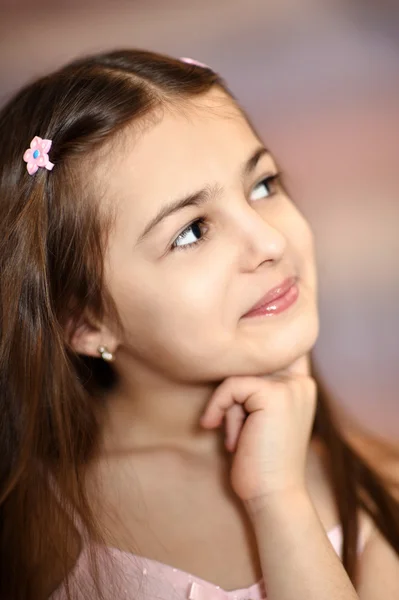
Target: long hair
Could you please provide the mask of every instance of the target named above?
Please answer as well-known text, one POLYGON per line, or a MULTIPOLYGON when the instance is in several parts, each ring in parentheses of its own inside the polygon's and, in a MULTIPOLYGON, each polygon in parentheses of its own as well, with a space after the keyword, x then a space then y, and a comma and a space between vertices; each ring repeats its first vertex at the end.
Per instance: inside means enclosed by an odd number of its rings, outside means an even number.
MULTIPOLYGON (((112 384, 113 371, 98 359, 81 359, 72 350, 68 333, 85 313, 99 320, 115 309, 104 282, 103 263, 108 234, 112 225, 112 214, 100 209, 95 197, 101 192, 87 185, 85 175, 93 166, 105 144, 112 143, 126 126, 141 122, 170 102, 183 101, 218 86, 230 94, 223 81, 212 70, 149 52, 134 50, 123 50, 81 59, 25 87, 0 112, 0 137, 2 144, 0 163, 0 599, 39 600, 48 596, 54 581, 53 573, 66 582, 74 552, 79 545, 73 523, 75 515, 94 539, 101 536, 84 489, 85 469, 95 455, 99 432, 96 408, 102 391, 112 384), (51 174, 42 168, 31 178, 21 157, 34 135, 52 140, 51 159, 56 165, 51 174)), ((399 507, 377 473, 343 439, 331 413, 328 399, 321 384, 314 428, 326 444, 331 465, 331 477, 344 534, 343 563, 350 577, 354 578, 356 565, 357 511, 361 506, 369 513, 386 539, 399 553, 399 507)))

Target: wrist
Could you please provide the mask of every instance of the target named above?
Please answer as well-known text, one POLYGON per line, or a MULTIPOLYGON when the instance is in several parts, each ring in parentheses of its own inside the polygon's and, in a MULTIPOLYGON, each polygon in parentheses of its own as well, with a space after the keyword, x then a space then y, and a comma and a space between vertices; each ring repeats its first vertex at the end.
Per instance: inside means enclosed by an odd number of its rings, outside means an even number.
POLYGON ((271 518, 277 517, 281 514, 287 515, 288 514, 292 515, 296 513, 300 514, 304 510, 308 510, 311 505, 313 510, 313 505, 306 488, 293 488, 281 491, 270 493, 258 497, 244 502, 245 507, 248 514, 252 521, 255 522, 260 519, 271 518))

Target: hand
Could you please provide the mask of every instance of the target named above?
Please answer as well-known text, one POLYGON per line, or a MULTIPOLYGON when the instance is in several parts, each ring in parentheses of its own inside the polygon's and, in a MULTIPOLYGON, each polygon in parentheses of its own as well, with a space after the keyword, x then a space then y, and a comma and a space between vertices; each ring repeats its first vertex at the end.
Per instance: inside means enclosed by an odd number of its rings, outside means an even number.
POLYGON ((307 357, 302 357, 287 369, 266 377, 229 377, 217 388, 208 405, 201 420, 203 426, 210 429, 219 427, 225 418, 225 445, 228 450, 235 453, 231 475, 232 486, 236 493, 250 508, 262 503, 268 496, 287 492, 306 491, 305 478, 306 459, 316 405, 316 384, 309 374, 307 357))

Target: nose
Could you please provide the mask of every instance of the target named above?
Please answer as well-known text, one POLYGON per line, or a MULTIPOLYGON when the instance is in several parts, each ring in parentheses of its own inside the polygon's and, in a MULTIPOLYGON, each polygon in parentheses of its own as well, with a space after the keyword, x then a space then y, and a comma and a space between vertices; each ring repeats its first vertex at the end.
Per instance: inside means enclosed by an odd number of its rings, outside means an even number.
POLYGON ((242 268, 246 270, 254 270, 264 263, 268 263, 273 264, 280 261, 284 255, 287 243, 284 235, 277 227, 250 207, 246 207, 245 213, 241 215, 238 223, 239 233, 241 243, 240 248, 242 268))

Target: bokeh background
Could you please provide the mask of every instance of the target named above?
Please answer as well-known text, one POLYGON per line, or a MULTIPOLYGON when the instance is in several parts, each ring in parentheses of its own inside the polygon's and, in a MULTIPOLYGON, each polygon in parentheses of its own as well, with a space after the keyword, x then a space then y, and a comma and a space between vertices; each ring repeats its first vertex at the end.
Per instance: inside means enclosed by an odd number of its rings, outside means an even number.
POLYGON ((221 72, 250 115, 284 171, 289 190, 310 221, 315 231, 318 251, 322 332, 315 352, 320 368, 336 398, 336 406, 346 427, 369 431, 399 448, 399 28, 399 4, 394 0, 323 0, 135 0, 34 0, 0 0, 0 105, 24 82, 84 53, 126 46, 145 47, 178 56, 192 56, 221 72))

